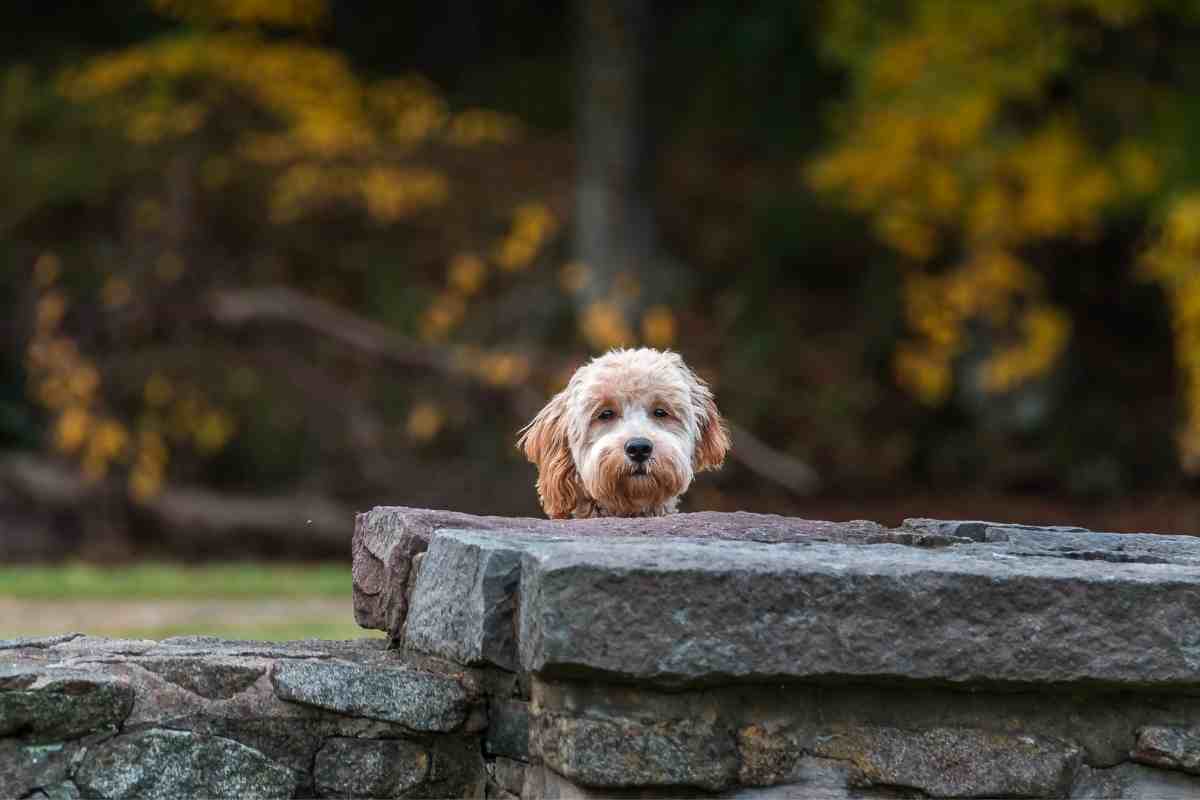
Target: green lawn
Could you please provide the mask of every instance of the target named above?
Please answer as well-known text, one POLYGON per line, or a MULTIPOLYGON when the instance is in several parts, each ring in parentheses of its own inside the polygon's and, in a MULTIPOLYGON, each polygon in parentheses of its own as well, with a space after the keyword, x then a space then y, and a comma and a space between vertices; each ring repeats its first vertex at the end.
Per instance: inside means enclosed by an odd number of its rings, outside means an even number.
POLYGON ((71 564, 60 566, 32 566, 0 567, 0 595, 29 600, 105 599, 232 598, 281 597, 350 597, 351 577, 349 565, 336 564, 301 565, 287 564, 233 563, 193 566, 150 562, 128 566, 108 567, 83 564, 71 564))
POLYGON ((0 567, 0 637, 56 634, 75 631, 98 635, 149 638, 194 634, 269 640, 313 638, 345 639, 379 634, 359 629, 352 619, 350 567, 346 564, 296 564, 232 563, 191 566, 154 562, 114 567, 81 564, 0 567))

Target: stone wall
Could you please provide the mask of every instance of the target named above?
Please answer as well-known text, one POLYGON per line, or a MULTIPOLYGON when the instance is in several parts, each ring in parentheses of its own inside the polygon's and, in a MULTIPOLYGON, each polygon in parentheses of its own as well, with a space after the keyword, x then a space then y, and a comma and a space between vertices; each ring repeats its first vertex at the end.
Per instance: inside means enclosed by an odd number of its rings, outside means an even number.
POLYGON ((361 625, 387 631, 391 640, 271 644, 182 637, 153 643, 74 636, 0 643, 0 797, 391 797, 586 798, 597 797, 860 798, 953 797, 1200 798, 1200 539, 917 519, 892 530, 868 522, 827 523, 745 514, 697 514, 655 519, 558 522, 477 517, 385 507, 359 517, 354 539, 355 611, 361 625))

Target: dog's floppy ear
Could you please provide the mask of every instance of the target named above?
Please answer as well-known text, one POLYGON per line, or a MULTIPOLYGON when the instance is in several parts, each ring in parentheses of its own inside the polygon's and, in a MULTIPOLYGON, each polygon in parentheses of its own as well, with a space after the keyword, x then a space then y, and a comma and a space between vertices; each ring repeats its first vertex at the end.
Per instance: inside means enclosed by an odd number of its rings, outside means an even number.
POLYGON ((699 439, 695 448, 693 469, 698 472, 720 468, 731 446, 730 437, 724 421, 716 405, 711 391, 706 383, 691 372, 691 390, 699 431, 699 439))
POLYGON ((551 519, 571 518, 579 498, 579 482, 575 464, 569 447, 567 426, 568 394, 565 389, 553 398, 520 433, 517 445, 538 469, 537 490, 543 510, 551 519))

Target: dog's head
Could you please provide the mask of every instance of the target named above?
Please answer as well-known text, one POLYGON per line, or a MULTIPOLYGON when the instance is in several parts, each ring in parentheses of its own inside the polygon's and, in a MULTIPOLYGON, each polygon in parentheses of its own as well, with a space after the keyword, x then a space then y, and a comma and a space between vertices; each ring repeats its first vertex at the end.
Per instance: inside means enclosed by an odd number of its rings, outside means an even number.
POLYGON ((637 516, 673 510, 675 500, 687 490, 696 472, 721 466, 731 443, 709 387, 688 368, 678 354, 645 348, 633 350, 614 350, 579 368, 563 391, 554 397, 522 431, 518 445, 538 468, 537 488, 543 509, 551 518, 565 518, 592 507, 610 516, 637 516))

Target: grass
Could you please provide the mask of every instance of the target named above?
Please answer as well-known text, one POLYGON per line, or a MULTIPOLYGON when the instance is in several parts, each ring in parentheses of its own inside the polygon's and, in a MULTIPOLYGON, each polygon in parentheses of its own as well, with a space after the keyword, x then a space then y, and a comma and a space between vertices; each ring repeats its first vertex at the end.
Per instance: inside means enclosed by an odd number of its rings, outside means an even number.
POLYGON ((87 633, 118 638, 159 640, 171 637, 195 635, 215 636, 226 639, 282 642, 309 639, 341 640, 384 637, 384 633, 380 631, 366 631, 352 622, 317 621, 299 621, 260 625, 216 624, 118 627, 110 630, 101 628, 87 633))
POLYGON ((312 638, 343 639, 381 635, 358 628, 353 619, 349 564, 287 564, 240 562, 192 566, 155 562, 110 567, 76 563, 54 566, 0 566, 0 638, 76 632, 116 637, 157 639, 181 635, 210 635, 235 639, 286 640, 312 638))
POLYGON ((285 597, 325 597, 350 598, 351 576, 349 565, 333 564, 303 565, 287 564, 231 563, 195 566, 151 562, 117 567, 106 567, 76 563, 59 566, 0 567, 0 596, 29 600, 134 599, 236 598, 285 597))

